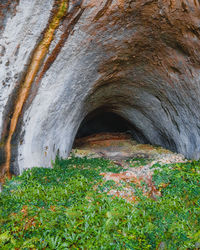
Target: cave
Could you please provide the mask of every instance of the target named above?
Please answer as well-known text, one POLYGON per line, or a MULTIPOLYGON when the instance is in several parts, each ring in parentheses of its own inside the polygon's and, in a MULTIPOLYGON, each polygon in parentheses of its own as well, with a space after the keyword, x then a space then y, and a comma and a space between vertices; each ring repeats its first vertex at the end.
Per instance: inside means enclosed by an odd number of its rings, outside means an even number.
POLYGON ((112 131, 130 133, 133 138, 143 144, 147 143, 161 146, 181 154, 190 159, 200 159, 200 104, 199 100, 200 92, 200 72, 199 68, 200 38, 199 22, 200 8, 196 1, 173 1, 173 5, 165 1, 123 1, 101 1, 66 1, 66 8, 61 15, 53 1, 32 0, 27 6, 26 1, 9 1, 8 6, 16 2, 16 11, 7 11, 7 7, 3 6, 2 21, 0 53, 0 94, 0 175, 8 174, 11 168, 15 174, 22 173, 24 169, 32 168, 36 166, 49 167, 56 157, 58 150, 61 157, 65 158, 69 156, 75 138, 87 136, 92 134, 112 131), (38 14, 29 16, 30 10, 38 14), (56 20, 55 25, 51 24, 56 20))
POLYGON ((89 113, 83 120, 80 125, 75 138, 73 147, 77 146, 76 145, 76 140, 81 138, 90 136, 102 133, 107 134, 112 133, 123 133, 131 136, 132 139, 135 140, 140 143, 150 143, 145 137, 141 131, 137 128, 129 121, 117 113, 106 108, 99 108, 89 113))

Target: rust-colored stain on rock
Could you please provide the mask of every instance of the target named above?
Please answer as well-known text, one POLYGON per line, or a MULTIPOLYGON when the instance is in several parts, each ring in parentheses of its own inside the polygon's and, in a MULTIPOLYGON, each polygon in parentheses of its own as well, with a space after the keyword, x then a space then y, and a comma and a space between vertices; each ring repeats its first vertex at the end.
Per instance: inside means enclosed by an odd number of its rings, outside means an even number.
POLYGON ((53 36, 55 31, 59 25, 62 18, 66 13, 68 6, 68 0, 60 0, 58 10, 53 17, 46 31, 42 40, 39 44, 35 51, 29 67, 24 81, 22 84, 21 89, 19 93, 11 120, 9 133, 5 145, 6 159, 5 166, 2 167, 2 173, 1 173, 3 180, 6 175, 9 178, 11 178, 11 175, 9 167, 10 167, 11 153, 11 143, 12 137, 15 131, 19 117, 21 113, 23 106, 29 94, 30 88, 41 65, 42 60, 43 60, 47 53, 52 40, 53 40, 53 36))

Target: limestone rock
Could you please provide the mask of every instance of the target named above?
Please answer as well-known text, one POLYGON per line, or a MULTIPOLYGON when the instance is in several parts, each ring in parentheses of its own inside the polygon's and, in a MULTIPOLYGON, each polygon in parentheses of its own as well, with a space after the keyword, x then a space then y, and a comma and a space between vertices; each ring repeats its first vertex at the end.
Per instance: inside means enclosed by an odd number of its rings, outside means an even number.
POLYGON ((35 166, 50 166, 58 151, 61 157, 68 156, 80 124, 91 113, 100 108, 118 114, 131 124, 133 132, 138 141, 159 145, 182 154, 189 158, 199 159, 200 153, 200 2, 195 0, 100 0, 54 0, 17 0, 15 1, 2 1, 4 10, 0 14, 1 27, 0 38, 0 148, 1 174, 9 170, 18 175, 23 169, 35 166), (10 160, 8 150, 11 154, 10 160))

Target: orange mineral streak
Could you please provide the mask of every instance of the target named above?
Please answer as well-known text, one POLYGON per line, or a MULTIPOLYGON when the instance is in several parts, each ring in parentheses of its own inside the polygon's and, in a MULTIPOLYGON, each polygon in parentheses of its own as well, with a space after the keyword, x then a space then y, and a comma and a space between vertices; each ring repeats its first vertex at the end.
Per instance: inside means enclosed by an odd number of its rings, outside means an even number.
POLYGON ((11 120, 9 133, 5 146, 6 157, 6 161, 5 165, 3 169, 4 174, 9 178, 11 178, 10 170, 11 152, 11 143, 12 137, 16 129, 16 128, 18 121, 20 115, 24 104, 29 94, 30 90, 30 89, 43 60, 45 57, 47 53, 52 40, 53 40, 54 33, 57 28, 59 25, 61 20, 66 14, 68 7, 68 1, 70 0, 61 0, 59 4, 59 6, 58 10, 55 14, 50 23, 44 35, 44 37, 36 49, 29 67, 24 81, 21 88, 14 110, 13 115, 11 120))

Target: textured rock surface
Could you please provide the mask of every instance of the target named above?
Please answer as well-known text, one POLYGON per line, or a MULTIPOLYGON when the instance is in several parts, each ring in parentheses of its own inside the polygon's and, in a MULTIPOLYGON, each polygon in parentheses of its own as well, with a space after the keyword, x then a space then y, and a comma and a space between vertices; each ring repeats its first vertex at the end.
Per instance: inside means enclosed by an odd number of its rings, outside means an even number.
MULTIPOLYGON (((12 156, 10 164, 12 172, 19 173, 25 168, 30 168, 34 166, 49 166, 59 150, 61 156, 66 157, 70 151, 78 129, 83 119, 92 111, 103 108, 110 112, 114 112, 130 122, 134 131, 140 141, 160 145, 183 154, 189 158, 200 158, 200 152, 200 12, 200 2, 195 0, 99 0, 69 1, 69 8, 56 31, 48 51, 39 65, 39 69, 32 82, 31 88, 19 118, 11 142, 12 150, 12 156)), ((13 5, 9 13, 1 16, 3 26, 0 39, 0 130, 1 140, 0 149, 2 170, 6 157, 5 143, 9 133, 9 126, 18 96, 23 87, 23 83, 37 47, 49 25, 51 17, 55 14, 54 10, 63 1, 35 0, 21 0, 13 5)))

